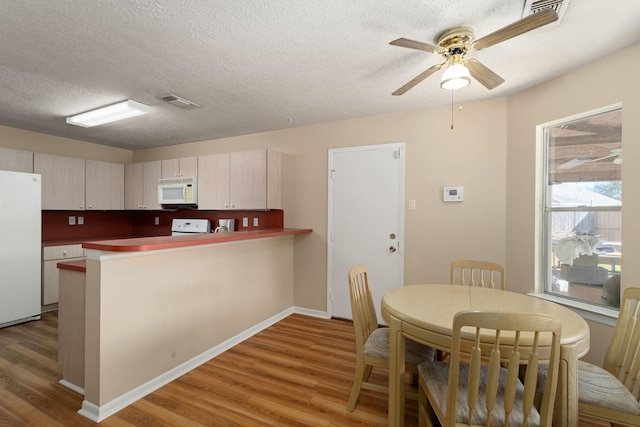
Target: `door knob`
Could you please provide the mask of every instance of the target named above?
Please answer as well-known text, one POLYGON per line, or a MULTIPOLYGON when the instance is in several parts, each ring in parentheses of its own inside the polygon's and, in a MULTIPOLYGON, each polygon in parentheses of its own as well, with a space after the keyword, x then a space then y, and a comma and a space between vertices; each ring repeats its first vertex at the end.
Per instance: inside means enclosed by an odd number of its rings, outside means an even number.
POLYGON ((396 250, 397 249, 393 246, 390 246, 389 249, 390 252, 395 252, 396 250))

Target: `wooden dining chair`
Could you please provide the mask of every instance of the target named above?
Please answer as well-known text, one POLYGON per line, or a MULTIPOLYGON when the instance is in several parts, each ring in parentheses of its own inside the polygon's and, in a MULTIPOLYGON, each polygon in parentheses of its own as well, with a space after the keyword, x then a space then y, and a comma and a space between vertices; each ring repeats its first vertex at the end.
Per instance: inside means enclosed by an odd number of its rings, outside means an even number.
POLYGON ((433 426, 436 418, 443 427, 463 426, 551 426, 559 366, 561 322, 555 318, 548 315, 533 313, 483 312, 464 311, 456 314, 453 323, 453 336, 450 362, 430 361, 419 364, 419 426, 433 426), (548 378, 539 409, 533 404, 537 386, 539 364, 546 364, 548 378), (522 366, 527 366, 522 383, 519 377, 522 366))
MULTIPOLYGON (((369 286, 367 266, 359 265, 350 269, 348 274, 350 290, 350 298, 356 342, 356 371, 351 393, 347 405, 347 411, 353 411, 362 388, 379 392, 388 393, 388 387, 368 381, 373 367, 389 368, 389 328, 378 326, 375 308, 369 286)), ((406 371, 417 375, 417 365, 421 362, 427 360, 433 360, 436 352, 431 348, 407 339, 406 346, 406 371)), ((412 397, 409 393, 407 396, 417 399, 415 392, 412 397)))
MULTIPOLYGON (((626 288, 623 294, 619 314, 611 341, 605 354, 604 368, 578 360, 578 414, 609 422, 616 426, 640 426, 640 379, 640 324, 638 320, 640 308, 640 288, 626 288)), ((539 374, 539 383, 544 384, 546 369, 541 366, 539 374)))
POLYGON ((450 273, 450 283, 453 284, 494 288, 505 289, 504 267, 497 263, 485 261, 469 260, 457 260, 452 262, 450 273))

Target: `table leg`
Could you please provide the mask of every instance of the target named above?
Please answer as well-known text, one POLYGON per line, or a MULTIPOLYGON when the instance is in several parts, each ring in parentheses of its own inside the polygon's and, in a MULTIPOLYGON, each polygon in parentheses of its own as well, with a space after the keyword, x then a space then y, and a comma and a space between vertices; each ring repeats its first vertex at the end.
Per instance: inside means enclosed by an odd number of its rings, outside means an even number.
POLYGON ((404 424, 404 396, 405 358, 405 341, 402 332, 402 322, 393 316, 389 316, 387 322, 390 328, 389 345, 390 343, 389 378, 389 396, 388 425, 391 427, 402 427, 404 424))

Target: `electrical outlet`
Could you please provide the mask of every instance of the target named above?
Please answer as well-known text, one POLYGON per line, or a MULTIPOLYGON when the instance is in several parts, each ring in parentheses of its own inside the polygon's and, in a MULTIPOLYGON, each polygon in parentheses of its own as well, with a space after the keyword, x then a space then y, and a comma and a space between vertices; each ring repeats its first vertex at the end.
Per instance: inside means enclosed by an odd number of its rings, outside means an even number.
POLYGON ((258 227, 258 224, 259 222, 257 217, 253 218, 253 225, 254 227, 258 227))
POLYGON ((84 218, 83 216, 79 216, 77 219, 78 226, 79 225, 83 225, 84 223, 84 218))
POLYGON ((242 224, 243 227, 248 227, 248 219, 247 217, 243 217, 242 224))
POLYGON ((76 217, 74 216, 69 216, 68 219, 68 224, 71 225, 76 225, 76 217))

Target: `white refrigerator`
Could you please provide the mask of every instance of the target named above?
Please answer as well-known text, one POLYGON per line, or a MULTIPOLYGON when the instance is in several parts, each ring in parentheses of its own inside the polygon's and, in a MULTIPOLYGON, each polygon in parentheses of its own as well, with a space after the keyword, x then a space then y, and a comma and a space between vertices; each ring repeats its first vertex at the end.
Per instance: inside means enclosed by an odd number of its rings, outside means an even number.
POLYGON ((41 307, 40 303, 41 299, 41 176, 37 174, 4 171, 0 171, 0 328, 23 322, 40 318, 41 307))

